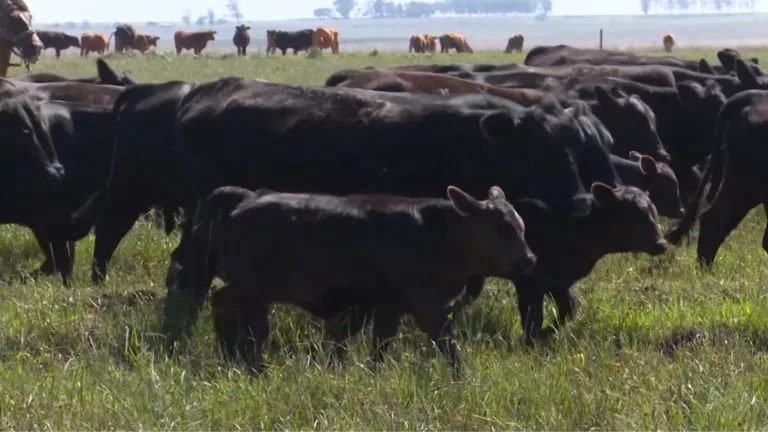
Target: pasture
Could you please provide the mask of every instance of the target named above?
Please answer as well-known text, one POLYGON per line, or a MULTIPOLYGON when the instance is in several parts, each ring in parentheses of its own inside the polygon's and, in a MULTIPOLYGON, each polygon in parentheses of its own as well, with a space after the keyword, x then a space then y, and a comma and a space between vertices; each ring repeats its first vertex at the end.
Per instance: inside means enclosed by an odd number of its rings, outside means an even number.
MULTIPOLYGON (((165 294, 163 282, 170 252, 178 241, 178 234, 168 236, 148 222, 142 222, 124 239, 111 264, 106 285, 92 288, 88 279, 93 237, 79 242, 74 287, 63 289, 59 277, 35 277, 34 270, 43 259, 29 230, 5 225, 0 233, 0 429, 144 429, 183 430, 202 429, 439 430, 511 429, 653 429, 762 430, 768 427, 768 261, 760 245, 766 220, 762 208, 750 215, 724 245, 711 273, 697 268, 694 245, 674 248, 660 257, 624 255, 607 257, 576 288, 581 306, 579 316, 550 343, 529 350, 523 346, 513 286, 493 280, 481 298, 461 316, 457 331, 467 373, 462 381, 452 383, 450 367, 407 320, 384 365, 374 373, 365 367, 370 332, 355 340, 347 366, 330 365, 319 325, 306 313, 284 306, 271 316, 270 372, 258 380, 221 360, 212 329, 209 307, 195 329, 195 337, 173 358, 165 358, 159 333, 160 312, 165 294)), ((106 56, 117 71, 129 71, 141 82, 180 80, 203 82, 230 75, 258 78, 294 84, 322 84, 331 73, 344 68, 451 62, 498 63, 522 62, 522 56, 497 53, 421 56, 364 52, 320 57, 204 55, 199 58, 167 54, 106 56)), ((58 62, 47 56, 35 68, 35 72, 53 72, 67 76, 93 76, 95 59, 64 58, 58 62)), ((674 52, 679 57, 716 61, 714 46, 674 52)), ((768 48, 738 48, 742 54, 768 62, 768 48)))

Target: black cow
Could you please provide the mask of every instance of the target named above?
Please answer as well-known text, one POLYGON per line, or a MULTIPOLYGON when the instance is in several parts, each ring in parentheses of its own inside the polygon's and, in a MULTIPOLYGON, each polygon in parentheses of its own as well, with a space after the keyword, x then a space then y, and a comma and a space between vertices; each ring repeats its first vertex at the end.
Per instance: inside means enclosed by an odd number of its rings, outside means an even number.
POLYGON ((107 63, 102 59, 97 59, 97 76, 85 78, 68 78, 60 75, 49 73, 40 73, 15 76, 10 79, 21 82, 39 83, 75 82, 119 86, 124 86, 138 83, 134 77, 127 73, 119 74, 107 63))
POLYGON ((268 335, 268 312, 271 304, 277 302, 293 304, 326 318, 335 315, 344 305, 360 303, 371 305, 376 312, 372 357, 380 362, 389 339, 395 337, 402 314, 413 314, 419 325, 460 373, 461 365, 458 351, 452 339, 451 315, 455 301, 463 295, 465 281, 471 276, 507 276, 528 273, 536 262, 524 240, 524 224, 499 187, 489 189, 487 201, 479 202, 459 189, 449 185, 447 192, 450 200, 430 198, 421 199, 384 195, 354 195, 345 197, 260 191, 252 192, 238 187, 224 187, 215 190, 201 207, 201 222, 191 233, 185 267, 200 269, 194 279, 187 279, 191 291, 207 290, 212 276, 206 269, 213 258, 219 261, 228 284, 213 296, 214 322, 225 356, 234 357, 239 353, 256 372, 262 369, 261 347, 268 335))
POLYGON ((267 30, 267 54, 274 54, 277 49, 281 49, 282 55, 286 55, 287 49, 293 49, 294 55, 301 51, 307 51, 313 46, 312 41, 314 30, 310 29, 306 29, 298 31, 267 30))
POLYGON ((617 173, 625 185, 636 187, 647 192, 661 216, 672 218, 681 218, 684 214, 684 209, 679 190, 679 185, 675 174, 667 164, 657 161, 651 157, 637 152, 630 152, 631 161, 612 154, 611 161, 617 173))
POLYGON ((62 51, 72 47, 80 48, 80 42, 78 37, 69 35, 65 33, 57 31, 37 30, 36 33, 42 42, 45 49, 53 48, 56 54, 56 58, 59 59, 62 51))
MULTIPOLYGON (((548 115, 538 108, 489 110, 471 109, 453 104, 422 99, 419 95, 387 94, 363 90, 292 86, 233 78, 226 78, 196 87, 180 102, 178 126, 179 156, 190 194, 185 209, 186 219, 182 237, 188 236, 197 201, 221 185, 235 185, 251 189, 265 187, 287 191, 327 193, 338 195, 353 193, 386 193, 407 196, 440 196, 447 184, 455 184, 476 196, 497 181, 511 195, 539 197, 559 211, 582 213, 581 202, 573 197, 584 190, 573 161, 599 142, 584 131, 585 125, 570 115, 548 115), (244 143, 241 137, 257 132, 260 140, 244 143), (394 96, 408 103, 387 101, 394 96)), ((170 290, 183 271, 172 257, 167 280, 170 290)), ((593 167, 593 174, 616 175, 606 156, 606 168, 593 167)), ((185 315, 193 312, 176 306, 169 291, 168 311, 183 310, 185 315)), ((206 293, 178 293, 182 297, 195 296, 197 305, 206 293)))
MULTIPOLYGON (((674 244, 679 244, 683 236, 688 233, 697 219, 699 206, 703 198, 705 187, 710 186, 709 205, 701 214, 701 226, 698 241, 698 260, 702 266, 712 266, 719 248, 728 236, 739 224, 749 211, 761 203, 768 208, 768 178, 765 173, 765 167, 768 162, 768 154, 764 144, 768 138, 768 91, 751 90, 739 94, 729 99, 719 112, 715 125, 712 155, 705 170, 704 178, 694 199, 687 208, 685 218, 667 233, 667 238, 674 244)), ((768 226, 763 237, 763 249, 768 251, 768 226)))

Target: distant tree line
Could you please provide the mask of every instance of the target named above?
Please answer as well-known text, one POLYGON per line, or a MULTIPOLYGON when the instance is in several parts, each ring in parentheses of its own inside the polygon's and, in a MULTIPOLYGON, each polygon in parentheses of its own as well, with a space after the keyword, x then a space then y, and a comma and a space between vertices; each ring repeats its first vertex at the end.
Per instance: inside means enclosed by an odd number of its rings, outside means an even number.
MULTIPOLYGON (((439 13, 465 15, 482 14, 498 14, 511 13, 530 14, 537 13, 545 15, 550 13, 552 9, 552 0, 439 0, 435 2, 418 1, 398 2, 390 0, 370 0, 361 7, 361 15, 379 18, 395 18, 399 17, 412 18, 428 17, 439 13)), ((348 18, 358 4, 355 0, 334 0, 333 5, 335 10, 341 17, 348 18)), ((333 14, 333 10, 329 8, 321 8, 314 11, 314 15, 319 18, 330 18, 333 14)))
POLYGON ((647 15, 653 12, 681 12, 688 13, 700 11, 715 11, 720 12, 747 11, 753 11, 756 5, 756 0, 640 0, 640 7, 642 12, 647 15))

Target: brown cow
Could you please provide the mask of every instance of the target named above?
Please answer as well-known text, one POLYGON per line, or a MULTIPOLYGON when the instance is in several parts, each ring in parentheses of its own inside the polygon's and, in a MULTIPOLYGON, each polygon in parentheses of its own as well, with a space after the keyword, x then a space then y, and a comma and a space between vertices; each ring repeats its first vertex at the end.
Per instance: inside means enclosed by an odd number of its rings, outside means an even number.
POLYGON ((668 53, 671 53, 673 48, 674 47, 676 42, 675 39, 674 35, 670 33, 664 34, 663 41, 664 50, 668 53))
POLYGON ((87 57, 90 52, 96 52, 99 54, 105 54, 108 50, 108 45, 106 36, 101 33, 87 32, 82 34, 80 39, 81 51, 81 56, 85 56, 87 57))
POLYGON ((473 53, 473 51, 469 45, 466 39, 462 34, 454 32, 444 34, 439 37, 441 48, 441 53, 448 53, 451 49, 455 49, 457 53, 473 53))
POLYGON ((436 42, 438 38, 425 33, 411 36, 409 46, 409 53, 413 51, 417 53, 424 53, 428 52, 435 53, 436 51, 436 42))
POLYGON ((522 52, 524 43, 524 36, 521 34, 516 34, 509 38, 506 48, 504 52, 507 53, 511 53, 514 51, 520 53, 522 52))
POLYGON ((339 87, 358 88, 378 91, 418 93, 423 94, 470 94, 485 93, 512 101, 526 107, 536 105, 545 99, 546 93, 535 89, 515 88, 504 88, 475 82, 442 74, 401 70, 359 69, 361 70, 343 70, 335 73, 328 78, 325 85, 329 87, 339 87))
POLYGON ((330 48, 333 54, 339 54, 339 33, 336 28, 326 27, 319 27, 313 32, 312 45, 319 50, 330 48))
POLYGON ((242 25, 236 26, 235 33, 233 37, 233 42, 237 49, 238 55, 243 55, 245 57, 247 48, 250 43, 250 36, 248 32, 251 28, 250 26, 242 25))
POLYGON ((135 39, 134 46, 135 49, 143 53, 149 50, 151 46, 157 47, 157 41, 159 40, 159 36, 146 34, 137 34, 135 39))
POLYGON ((179 30, 174 33, 174 41, 177 54, 180 55, 183 50, 193 50, 195 55, 199 55, 207 45, 207 42, 215 40, 215 35, 218 31, 212 30, 193 32, 188 32, 179 30))

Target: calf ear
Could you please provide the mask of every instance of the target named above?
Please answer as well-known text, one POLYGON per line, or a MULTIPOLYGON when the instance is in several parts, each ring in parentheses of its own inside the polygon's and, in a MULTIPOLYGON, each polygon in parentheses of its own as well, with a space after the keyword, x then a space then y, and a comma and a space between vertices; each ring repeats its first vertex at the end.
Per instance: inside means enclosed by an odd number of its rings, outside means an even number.
POLYGON ((509 141, 519 137, 519 134, 517 130, 521 123, 520 119, 505 112, 499 111, 490 113, 480 119, 480 126, 486 136, 490 139, 504 141, 509 141))
POLYGON ((595 86, 595 96, 597 101, 602 108, 608 113, 612 110, 616 110, 622 108, 616 98, 607 91, 604 87, 597 85, 599 86, 595 86))
POLYGON ((736 57, 733 54, 723 50, 722 50, 717 53, 718 59, 726 71, 730 72, 734 70, 734 61, 736 57))
POLYGON ((613 188, 603 183, 596 182, 591 185, 591 192, 594 198, 597 205, 601 207, 608 207, 615 204, 618 200, 616 193, 613 188))
POLYGON ((716 72, 715 72, 707 61, 708 60, 701 58, 698 64, 698 66, 699 72, 705 74, 716 75, 716 72))
POLYGON ((506 197, 504 192, 500 187, 496 186, 492 186, 489 190, 488 195, 488 199, 491 200, 506 200, 506 197))
POLYGON ((676 86, 677 91, 679 96, 682 101, 687 102, 694 102, 698 101, 701 97, 700 92, 696 89, 697 84, 693 84, 687 82, 681 83, 676 86))
POLYGON ((760 83, 757 77, 752 70, 740 57, 735 60, 735 67, 737 78, 743 83, 749 86, 758 87, 760 83))
POLYGON ((759 59, 757 57, 753 57, 749 59, 751 60, 750 61, 755 64, 759 64, 759 59))
POLYGON ((629 156, 629 160, 630 160, 634 162, 638 162, 641 158, 643 155, 636 151, 630 151, 629 156))
POLYGON ((484 208, 480 202, 457 187, 453 186, 448 186, 447 190, 447 194, 453 205, 461 215, 474 215, 481 211, 484 208))
POLYGON ((646 155, 642 155, 640 159, 640 166, 642 171, 647 175, 658 174, 659 170, 656 161, 651 157, 646 155))

